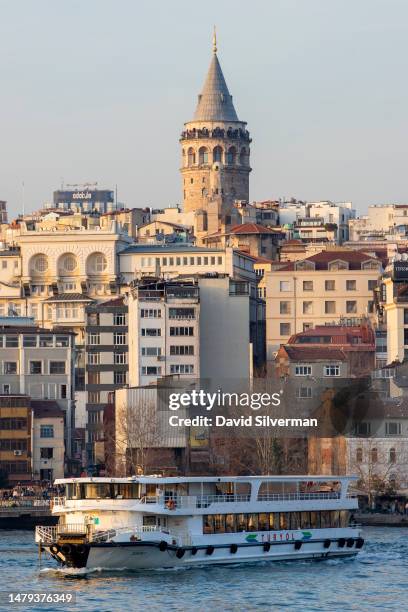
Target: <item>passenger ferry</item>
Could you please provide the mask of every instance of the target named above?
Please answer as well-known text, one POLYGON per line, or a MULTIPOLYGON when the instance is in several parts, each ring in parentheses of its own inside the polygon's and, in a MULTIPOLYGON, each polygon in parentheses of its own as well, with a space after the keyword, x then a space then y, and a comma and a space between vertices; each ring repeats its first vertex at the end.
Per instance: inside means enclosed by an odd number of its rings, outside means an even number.
POLYGON ((142 476, 127 478, 72 478, 55 480, 56 484, 65 486, 66 496, 55 498, 52 505, 52 513, 59 516, 59 525, 52 527, 36 527, 36 538, 41 550, 45 550, 62 566, 81 568, 131 569, 168 568, 213 564, 244 563, 267 560, 318 559, 355 556, 364 544, 360 529, 350 517, 357 508, 357 500, 348 489, 355 477, 349 476, 296 476, 178 477, 142 476))

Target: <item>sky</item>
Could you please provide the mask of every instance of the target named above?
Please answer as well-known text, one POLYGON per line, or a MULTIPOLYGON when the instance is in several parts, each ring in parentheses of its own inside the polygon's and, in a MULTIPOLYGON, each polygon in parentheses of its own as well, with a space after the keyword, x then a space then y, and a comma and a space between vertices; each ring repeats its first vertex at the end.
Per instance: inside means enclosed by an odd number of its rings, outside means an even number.
POLYGON ((406 66, 408 55, 408 1, 402 0, 208 0, 201 2, 167 0, 0 0, 0 199, 7 200, 11 217, 22 210, 37 210, 64 183, 98 182, 99 188, 118 188, 118 199, 130 207, 170 207, 181 201, 180 156, 179 136, 184 122, 191 119, 210 61, 213 24, 218 28, 218 54, 239 118, 247 122, 252 138, 250 200, 290 197, 312 200, 352 201, 361 215, 369 204, 408 201, 407 171, 408 149, 408 82, 406 66))

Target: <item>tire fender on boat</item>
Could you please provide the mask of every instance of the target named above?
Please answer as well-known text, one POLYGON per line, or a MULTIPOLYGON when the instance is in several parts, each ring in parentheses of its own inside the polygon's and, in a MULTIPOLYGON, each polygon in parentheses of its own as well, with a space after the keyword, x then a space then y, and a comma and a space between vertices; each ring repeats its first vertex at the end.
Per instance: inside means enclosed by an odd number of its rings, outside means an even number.
POLYGON ((191 555, 193 556, 197 554, 198 550, 198 548, 197 547, 193 547, 191 550, 191 555))
POLYGON ((72 545, 67 543, 66 543, 61 546, 61 552, 65 554, 63 555, 68 555, 72 553, 73 549, 72 545))
POLYGON ((270 542, 266 542, 263 544, 263 548, 264 552, 269 552, 271 547, 271 543, 270 542))
POLYGON ((364 544, 364 539, 360 537, 356 540, 356 547, 357 549, 361 549, 364 544))
POLYGON ((342 548, 344 547, 346 543, 346 539, 344 538, 340 538, 338 541, 338 547, 342 548))
POLYGON ((324 542, 323 546, 325 547, 323 548, 330 548, 331 542, 331 540, 330 539, 326 539, 324 542))
POLYGON ((349 548, 353 547, 354 543, 354 538, 348 538, 346 543, 348 548, 349 548))
POLYGON ((230 552, 233 554, 235 554, 236 553, 238 549, 238 545, 236 544, 231 544, 230 548, 230 552))
POLYGON ((183 548, 178 548, 176 552, 176 557, 180 559, 184 556, 185 552, 185 549, 183 548))
POLYGON ((294 545, 295 550, 300 550, 302 546, 302 541, 298 540, 297 540, 294 545))
POLYGON ((208 555, 212 555, 214 551, 214 546, 211 546, 211 545, 206 548, 206 554, 208 555))
POLYGON ((166 541, 162 540, 159 544, 159 550, 162 552, 166 551, 168 547, 168 545, 166 541))

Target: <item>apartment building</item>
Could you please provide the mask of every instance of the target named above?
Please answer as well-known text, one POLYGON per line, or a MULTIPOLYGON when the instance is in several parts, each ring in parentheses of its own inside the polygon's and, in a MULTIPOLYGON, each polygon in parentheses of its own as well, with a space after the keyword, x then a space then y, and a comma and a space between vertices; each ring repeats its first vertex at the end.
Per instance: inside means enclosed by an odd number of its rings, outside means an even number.
POLYGON ((33 457, 32 461, 33 469, 33 479, 37 480, 53 482, 56 478, 64 478, 64 472, 65 451, 64 436, 64 413, 55 400, 31 400, 31 406, 33 417, 33 457))
POLYGON ((0 393, 13 396, 20 394, 29 396, 34 400, 53 399, 64 412, 65 416, 65 435, 67 456, 71 457, 72 452, 71 443, 75 414, 74 405, 74 358, 75 350, 74 333, 67 331, 51 330, 40 328, 33 324, 32 320, 20 318, 18 326, 12 317, 2 317, 0 321, 0 393))
POLYGON ((198 284, 194 280, 176 281, 166 281, 155 279, 145 279, 134 284, 128 296, 129 356, 129 386, 144 386, 156 381, 160 377, 171 375, 178 375, 184 378, 200 378, 200 305, 198 284))
POLYGON ((386 344, 387 352, 387 363, 390 364, 396 361, 402 362, 408 358, 408 262, 405 255, 405 260, 399 259, 391 263, 386 269, 382 277, 380 287, 378 294, 378 312, 379 318, 387 334, 386 344))
POLYGON ((382 265, 379 259, 363 252, 342 249, 323 251, 300 261, 290 262, 266 273, 266 319, 267 359, 271 360, 281 344, 286 344, 291 335, 304 331, 313 327, 337 322, 342 318, 352 319, 356 317, 373 316, 374 306, 374 291, 382 271, 382 265))
POLYGON ((0 394, 0 471, 4 472, 10 484, 16 484, 19 482, 30 481, 32 476, 32 415, 29 396, 22 394, 17 393, 13 394, 0 394))
POLYGON ((349 239, 349 221, 355 218, 355 209, 353 209, 351 202, 347 202, 337 203, 329 201, 312 202, 291 201, 279 203, 279 222, 281 226, 295 224, 301 219, 306 219, 317 218, 324 224, 332 224, 336 226, 336 233, 335 240, 340 244, 344 241, 349 239))
POLYGON ((104 409, 111 402, 114 391, 128 384, 128 308, 123 296, 118 297, 98 304, 92 304, 86 308, 86 342, 85 346, 86 364, 86 377, 85 381, 86 401, 88 450, 92 451, 94 442, 102 437, 104 409))
POLYGON ((379 239, 392 238, 406 238, 408 234, 408 204, 384 204, 382 205, 372 205, 368 207, 368 214, 350 221, 350 235, 349 239, 352 241, 357 241, 375 236, 379 239))
POLYGON ((222 247, 226 246, 234 248, 246 253, 254 257, 263 257, 276 260, 279 246, 284 237, 284 233, 279 229, 268 227, 255 223, 243 223, 238 225, 234 225, 230 230, 209 235, 203 238, 203 242, 209 247, 222 247))

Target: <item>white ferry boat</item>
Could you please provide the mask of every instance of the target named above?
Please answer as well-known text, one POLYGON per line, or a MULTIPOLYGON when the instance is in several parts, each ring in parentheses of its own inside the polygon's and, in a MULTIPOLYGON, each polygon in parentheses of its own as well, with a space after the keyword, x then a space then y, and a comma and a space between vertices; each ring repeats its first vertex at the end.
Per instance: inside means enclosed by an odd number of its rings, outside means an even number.
POLYGON ((56 480, 56 484, 65 485, 66 496, 53 499, 52 513, 59 516, 59 525, 52 527, 36 527, 36 538, 41 550, 46 550, 60 565, 78 568, 139 569, 250 562, 262 560, 322 559, 330 557, 348 557, 356 555, 364 544, 359 526, 353 524, 352 514, 357 508, 357 499, 348 490, 353 476, 279 476, 167 477, 144 476, 128 478, 73 478, 56 480))

